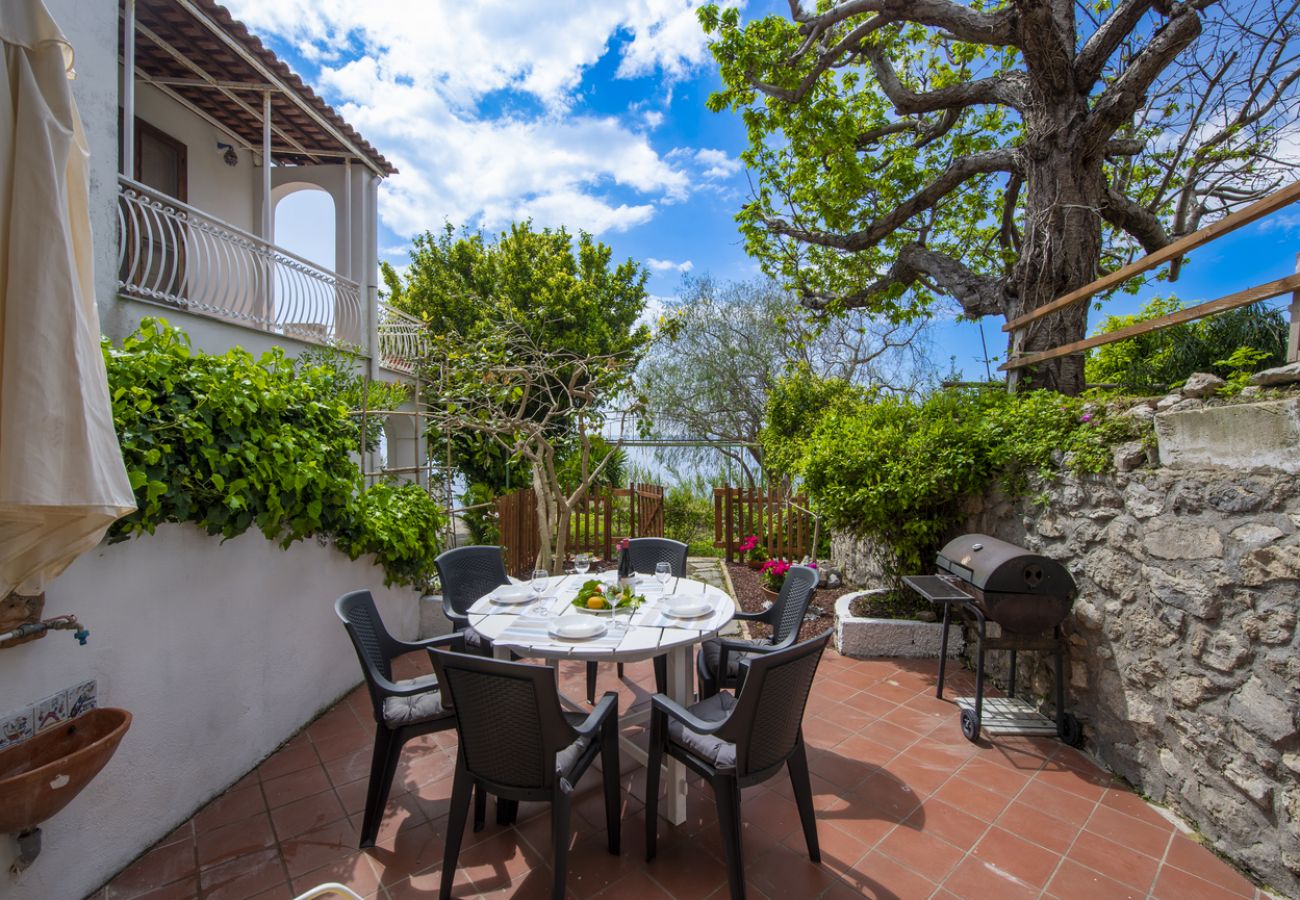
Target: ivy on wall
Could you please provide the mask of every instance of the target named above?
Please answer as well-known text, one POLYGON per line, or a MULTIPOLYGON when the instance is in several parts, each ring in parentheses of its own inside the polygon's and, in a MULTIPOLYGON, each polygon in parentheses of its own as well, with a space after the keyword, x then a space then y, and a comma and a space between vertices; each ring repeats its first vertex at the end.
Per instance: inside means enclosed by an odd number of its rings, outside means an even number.
POLYGON ((283 547, 309 536, 333 537, 337 546, 353 558, 372 552, 385 570, 386 582, 419 585, 431 575, 444 514, 422 488, 411 484, 378 484, 367 490, 354 456, 360 440, 358 423, 349 414, 347 379, 338 365, 294 364, 278 347, 257 359, 239 347, 218 356, 192 350, 187 335, 160 319, 146 318, 118 349, 103 341, 114 419, 138 509, 115 524, 109 535, 110 543, 153 532, 161 522, 189 522, 227 540, 254 528, 283 547))

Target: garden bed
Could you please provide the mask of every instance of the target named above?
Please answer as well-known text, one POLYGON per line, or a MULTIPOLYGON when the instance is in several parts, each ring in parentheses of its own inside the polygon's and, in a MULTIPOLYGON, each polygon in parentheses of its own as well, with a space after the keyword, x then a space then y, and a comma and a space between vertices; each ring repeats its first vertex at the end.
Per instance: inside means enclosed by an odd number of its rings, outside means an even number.
MULTIPOLYGON (((936 658, 940 655, 943 625, 938 622, 926 622, 913 619, 873 618, 853 615, 853 608, 860 601, 887 594, 883 588, 872 591, 845 592, 835 600, 836 646, 843 655, 856 658, 879 657, 936 658)), ((960 625, 949 625, 948 656, 953 657, 959 656, 965 645, 960 625)))
MULTIPOLYGON (((757 573, 743 564, 727 563, 727 570, 731 579, 737 603, 742 611, 755 612, 763 610, 771 599, 763 590, 757 573)), ((816 619, 807 619, 800 630, 800 640, 807 639, 833 627, 835 605, 838 598, 851 592, 848 588, 819 588, 814 592, 808 611, 809 616, 816 615, 816 619)), ((750 622, 745 624, 751 637, 763 637, 770 635, 770 629, 766 624, 750 622)))

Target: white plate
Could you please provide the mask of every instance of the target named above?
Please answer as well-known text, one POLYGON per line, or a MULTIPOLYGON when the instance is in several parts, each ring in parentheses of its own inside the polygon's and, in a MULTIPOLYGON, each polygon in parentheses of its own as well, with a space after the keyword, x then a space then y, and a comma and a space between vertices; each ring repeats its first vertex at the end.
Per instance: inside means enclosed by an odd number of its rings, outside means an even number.
POLYGON ((664 600, 660 608, 665 615, 675 618, 696 618, 711 614, 714 610, 713 604, 706 599, 698 597, 669 597, 664 600))
POLYGON ((577 614, 562 616, 551 623, 548 629, 550 636, 566 640, 588 640, 600 637, 607 631, 607 623, 595 617, 584 615, 577 614))
POLYGON ((515 605, 528 602, 532 597, 529 591, 521 589, 504 589, 497 593, 493 594, 491 598, 493 602, 506 605, 515 605))

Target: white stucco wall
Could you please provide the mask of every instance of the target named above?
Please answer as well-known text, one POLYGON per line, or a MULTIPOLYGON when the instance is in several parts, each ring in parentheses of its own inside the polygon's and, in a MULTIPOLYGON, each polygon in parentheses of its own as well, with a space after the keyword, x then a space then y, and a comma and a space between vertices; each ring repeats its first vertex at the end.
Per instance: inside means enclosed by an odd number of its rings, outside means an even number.
POLYGON ((100 549, 78 560, 47 592, 46 617, 74 612, 91 632, 88 646, 79 646, 69 632, 51 633, 40 640, 0 652, 0 711, 14 710, 92 677, 98 681, 99 704, 129 709, 135 721, 108 767, 65 809, 43 825, 44 850, 33 866, 15 880, 8 873, 13 843, 0 836, 0 896, 8 900, 47 900, 84 896, 247 771, 323 709, 361 680, 359 662, 333 610, 334 599, 350 589, 371 589, 389 629, 410 640, 418 631, 418 596, 410 590, 385 590, 380 568, 313 541, 299 542, 285 551, 254 532, 224 543, 189 525, 167 525, 155 535, 100 549))

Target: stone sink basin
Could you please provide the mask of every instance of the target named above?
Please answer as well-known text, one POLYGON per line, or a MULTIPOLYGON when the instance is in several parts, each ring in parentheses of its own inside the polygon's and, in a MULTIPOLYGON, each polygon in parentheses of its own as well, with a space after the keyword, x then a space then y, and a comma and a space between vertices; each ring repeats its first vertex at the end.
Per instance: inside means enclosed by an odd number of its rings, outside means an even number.
POLYGON ((132 715, 124 709, 103 708, 92 710, 45 731, 24 742, 0 752, 0 834, 29 831, 64 808, 102 769, 114 753, 132 721, 132 715))

